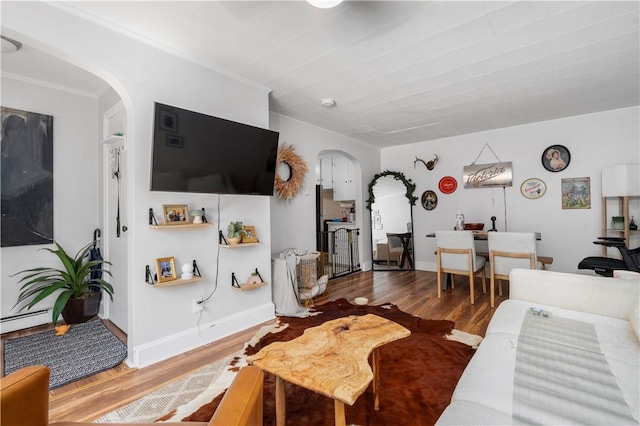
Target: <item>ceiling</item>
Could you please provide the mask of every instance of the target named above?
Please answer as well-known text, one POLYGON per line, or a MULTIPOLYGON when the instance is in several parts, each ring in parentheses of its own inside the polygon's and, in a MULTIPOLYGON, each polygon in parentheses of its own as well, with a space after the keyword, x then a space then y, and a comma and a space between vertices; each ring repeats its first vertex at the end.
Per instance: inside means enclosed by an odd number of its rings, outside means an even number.
MULTIPOLYGON (((317 9, 302 1, 63 1, 53 4, 130 35, 214 69, 221 69, 272 90, 270 109, 380 148, 565 117, 640 105, 639 1, 545 2, 463 1, 346 1, 333 9, 317 9), (322 108, 321 99, 332 98, 338 105, 332 109, 322 108)), ((26 47, 16 54, 3 55, 1 71, 97 95, 105 89, 105 83, 77 70, 70 74, 67 64, 26 47)))

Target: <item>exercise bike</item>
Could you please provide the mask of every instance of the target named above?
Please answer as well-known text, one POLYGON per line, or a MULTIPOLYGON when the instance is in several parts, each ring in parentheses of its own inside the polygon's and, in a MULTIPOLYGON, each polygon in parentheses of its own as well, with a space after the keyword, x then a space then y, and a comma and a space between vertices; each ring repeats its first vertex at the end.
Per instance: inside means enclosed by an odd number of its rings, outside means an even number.
POLYGON ((616 247, 622 255, 622 259, 616 259, 598 256, 592 256, 584 258, 578 265, 578 269, 592 269, 597 274, 608 277, 613 277, 613 270, 626 270, 636 272, 640 272, 640 247, 631 250, 626 247, 624 238, 612 237, 598 237, 598 241, 592 243, 609 247, 616 247))

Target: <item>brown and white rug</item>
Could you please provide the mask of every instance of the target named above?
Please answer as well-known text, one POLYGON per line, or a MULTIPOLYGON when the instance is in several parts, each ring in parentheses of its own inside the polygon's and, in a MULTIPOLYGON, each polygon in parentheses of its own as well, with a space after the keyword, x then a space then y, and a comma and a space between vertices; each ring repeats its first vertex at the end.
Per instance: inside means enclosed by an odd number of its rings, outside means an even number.
MULTIPOLYGON (((158 412, 153 419, 126 419, 110 414, 110 421, 129 422, 154 421, 208 421, 213 414, 238 369, 246 364, 246 358, 272 342, 290 340, 301 335, 306 328, 316 326, 326 321, 350 315, 376 314, 398 323, 411 330, 411 336, 385 345, 380 348, 380 375, 381 379, 380 410, 374 412, 371 387, 351 406, 346 406, 346 419, 348 424, 371 425, 405 424, 420 425, 430 425, 434 423, 448 404, 458 380, 482 338, 454 330, 454 323, 450 321, 421 319, 401 311, 393 304, 374 306, 354 306, 344 298, 314 307, 317 314, 306 318, 281 317, 273 326, 265 327, 237 354, 206 368, 214 371, 208 386, 190 394, 197 393, 189 402, 181 405, 175 403, 164 405, 165 413, 158 412)), ((292 424, 334 425, 333 400, 294 385, 288 385, 287 390, 287 421, 292 424)), ((264 401, 264 425, 275 425, 275 378, 268 373, 265 378, 264 401)), ((186 392, 187 385, 176 382, 176 386, 186 392)), ((156 406, 162 405, 162 397, 155 397, 156 406)), ((120 411, 136 412, 134 409, 123 407, 120 411)))

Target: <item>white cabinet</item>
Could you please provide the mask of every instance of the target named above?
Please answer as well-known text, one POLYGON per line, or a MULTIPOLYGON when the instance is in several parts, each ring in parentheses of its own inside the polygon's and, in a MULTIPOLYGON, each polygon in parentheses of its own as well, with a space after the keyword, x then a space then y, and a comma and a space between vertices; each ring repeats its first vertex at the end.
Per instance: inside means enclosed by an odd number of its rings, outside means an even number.
POLYGON ((333 160, 332 156, 319 156, 320 166, 320 183, 323 187, 323 189, 333 189, 333 160))
POLYGON ((351 160, 342 156, 333 156, 333 197, 334 201, 355 200, 355 188, 353 164, 351 160))

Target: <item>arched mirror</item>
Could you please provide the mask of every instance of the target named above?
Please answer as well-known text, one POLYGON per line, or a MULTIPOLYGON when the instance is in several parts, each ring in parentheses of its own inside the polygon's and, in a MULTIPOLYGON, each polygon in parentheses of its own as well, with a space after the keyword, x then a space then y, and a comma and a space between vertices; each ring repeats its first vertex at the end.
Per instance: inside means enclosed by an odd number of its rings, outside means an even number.
POLYGON ((406 179, 402 173, 386 171, 375 176, 369 185, 369 199, 366 204, 371 213, 373 270, 414 270, 413 247, 412 208, 417 198, 412 195, 416 187, 411 181, 406 179))

